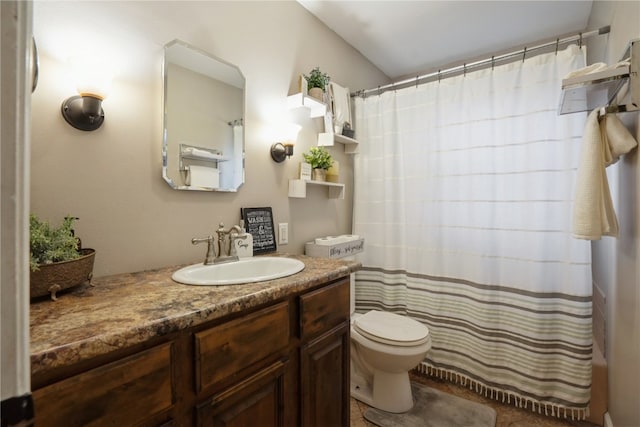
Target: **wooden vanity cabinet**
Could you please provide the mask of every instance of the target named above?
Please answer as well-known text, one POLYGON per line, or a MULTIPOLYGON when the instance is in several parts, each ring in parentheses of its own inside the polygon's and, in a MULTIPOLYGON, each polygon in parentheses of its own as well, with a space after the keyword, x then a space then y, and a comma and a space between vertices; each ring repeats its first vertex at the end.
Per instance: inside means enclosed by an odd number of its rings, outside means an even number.
POLYGON ((290 315, 284 312, 285 302, 196 335, 196 348, 206 347, 198 343, 206 337, 219 342, 207 345, 215 355, 200 359, 212 361, 211 372, 222 371, 212 383, 249 366, 253 366, 251 375, 206 400, 197 409, 197 426, 275 426, 336 427, 349 425, 349 350, 350 328, 349 279, 346 278, 293 297, 289 300, 290 315), (267 366, 256 369, 258 360, 274 360, 273 355, 283 356, 267 366), (239 362, 222 361, 231 354, 243 361, 239 362), (295 331, 288 322, 289 317, 297 320, 295 331), (238 345, 228 344, 235 338, 243 341, 238 345), (233 364, 237 369, 227 369, 228 364, 233 364), (278 352, 285 347, 288 353, 278 352))
POLYGON ((132 349, 125 349, 95 361, 86 361, 80 366, 65 367, 61 374, 50 373, 32 378, 36 425, 45 426, 238 426, 259 427, 282 426, 349 426, 349 281, 346 277, 242 314, 238 313, 223 319, 161 337, 132 349))

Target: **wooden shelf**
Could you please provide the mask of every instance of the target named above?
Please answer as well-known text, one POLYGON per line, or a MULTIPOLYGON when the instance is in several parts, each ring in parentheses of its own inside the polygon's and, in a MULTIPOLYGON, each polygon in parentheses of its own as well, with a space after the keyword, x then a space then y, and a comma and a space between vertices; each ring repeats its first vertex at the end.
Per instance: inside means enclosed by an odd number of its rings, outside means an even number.
POLYGON ((306 198, 307 185, 322 186, 327 187, 328 191, 328 197, 335 199, 344 199, 344 192, 345 184, 321 181, 291 179, 289 182, 289 191, 288 196, 291 198, 306 198))

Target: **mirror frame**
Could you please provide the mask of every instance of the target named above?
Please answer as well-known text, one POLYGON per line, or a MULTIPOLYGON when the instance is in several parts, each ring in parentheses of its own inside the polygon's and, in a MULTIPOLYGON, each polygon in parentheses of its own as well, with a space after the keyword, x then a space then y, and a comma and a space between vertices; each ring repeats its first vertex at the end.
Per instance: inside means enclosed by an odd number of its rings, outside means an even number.
MULTIPOLYGON (((162 176, 165 182, 172 188, 176 190, 202 191, 209 192, 237 192, 245 182, 245 140, 245 136, 246 98, 246 79, 239 67, 192 45, 179 39, 176 39, 164 45, 163 50, 162 76, 163 86, 163 116, 162 159, 162 176), (235 70, 239 75, 243 81, 242 94, 242 116, 240 120, 243 126, 242 133, 242 143, 241 162, 242 168, 241 175, 241 179, 236 188, 207 188, 176 184, 172 178, 168 175, 168 165, 169 147, 167 126, 168 112, 168 105, 167 101, 168 91, 168 70, 169 62, 167 56, 167 49, 177 45, 181 46, 203 56, 204 57, 219 63, 224 67, 235 70)), ((233 119, 233 121, 228 123, 230 127, 239 119, 233 119)))

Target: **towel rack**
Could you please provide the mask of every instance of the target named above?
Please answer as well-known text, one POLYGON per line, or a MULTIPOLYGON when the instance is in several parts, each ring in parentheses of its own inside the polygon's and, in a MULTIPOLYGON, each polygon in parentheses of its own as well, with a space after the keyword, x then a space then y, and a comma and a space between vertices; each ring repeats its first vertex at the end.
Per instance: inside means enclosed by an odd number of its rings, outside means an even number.
POLYGON ((213 148, 207 148, 181 143, 179 146, 180 153, 179 170, 183 171, 187 170, 184 160, 196 160, 206 162, 221 162, 229 159, 224 158, 221 151, 213 148))
POLYGON ((638 78, 640 71, 640 38, 630 41, 621 60, 629 60, 629 64, 618 67, 584 75, 563 79, 562 84, 562 92, 559 109, 559 114, 565 114, 586 111, 591 111, 599 107, 605 106, 605 112, 624 112, 640 110, 640 82, 638 78), (620 105, 615 105, 616 98, 622 89, 628 85, 629 89, 628 102, 620 105))

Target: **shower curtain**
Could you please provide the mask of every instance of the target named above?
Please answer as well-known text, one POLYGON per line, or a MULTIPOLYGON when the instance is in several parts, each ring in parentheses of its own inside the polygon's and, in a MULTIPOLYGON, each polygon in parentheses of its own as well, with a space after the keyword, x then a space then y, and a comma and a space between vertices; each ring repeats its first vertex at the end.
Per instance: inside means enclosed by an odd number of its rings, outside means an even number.
POLYGON ((572 194, 586 114, 557 115, 562 76, 584 66, 584 52, 575 45, 565 50, 434 82, 355 100, 356 128, 361 145, 354 161, 354 232, 366 238, 365 252, 359 256, 364 268, 356 274, 356 310, 385 310, 409 316, 424 323, 431 330, 433 346, 418 370, 464 384, 490 397, 552 415, 582 418, 587 415, 590 396, 592 344, 590 250, 588 243, 570 238, 572 194))

